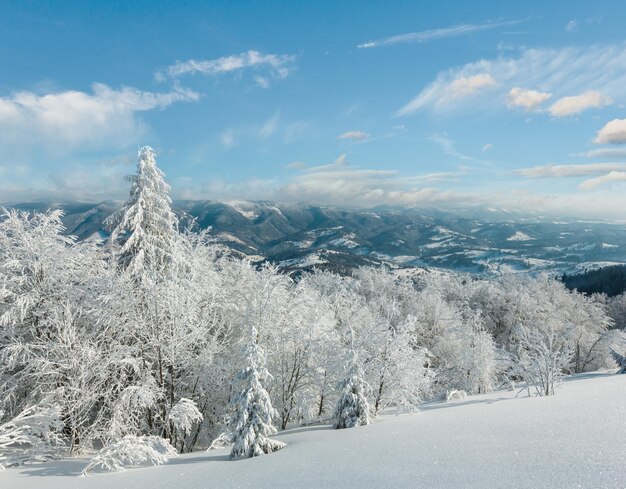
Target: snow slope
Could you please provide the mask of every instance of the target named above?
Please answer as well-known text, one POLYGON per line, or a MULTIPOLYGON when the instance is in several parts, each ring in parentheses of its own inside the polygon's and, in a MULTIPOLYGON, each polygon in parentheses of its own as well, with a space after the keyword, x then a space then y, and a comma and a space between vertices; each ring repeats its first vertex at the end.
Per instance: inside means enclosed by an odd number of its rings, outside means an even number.
POLYGON ((77 478, 86 461, 77 459, 59 461, 0 472, 1 489, 58 488, 120 489, 197 488, 379 488, 595 488, 626 488, 626 375, 596 373, 576 376, 567 380, 552 398, 527 397, 526 391, 504 391, 449 403, 435 402, 424 405, 418 415, 383 415, 372 425, 355 429, 335 430, 325 426, 298 428, 283 432, 277 438, 287 443, 287 447, 275 454, 233 462, 228 459, 228 451, 202 452, 181 456, 160 467, 133 468, 123 473, 99 473, 77 478))

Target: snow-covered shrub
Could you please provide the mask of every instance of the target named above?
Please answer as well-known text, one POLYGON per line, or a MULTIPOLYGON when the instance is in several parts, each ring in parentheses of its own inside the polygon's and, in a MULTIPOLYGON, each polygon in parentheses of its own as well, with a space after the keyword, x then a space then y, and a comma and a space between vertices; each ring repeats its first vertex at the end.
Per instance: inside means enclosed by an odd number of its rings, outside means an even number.
MULTIPOLYGON (((52 449, 61 442, 58 432, 60 425, 58 408, 44 406, 35 406, 26 409, 14 418, 0 425, 0 469, 30 462, 47 460, 52 454, 52 449)), ((0 410, 0 420, 4 413, 0 410)))
POLYGON ((520 326, 518 330, 518 338, 520 346, 520 350, 516 359, 516 365, 520 370, 522 376, 527 383, 534 386, 538 396, 545 396, 554 395, 556 386, 561 382, 565 371, 572 362, 573 352, 572 348, 567 344, 558 328, 553 324, 548 323, 537 327, 528 327, 520 326))
POLYGON ((467 398, 467 394, 466 391, 462 390, 457 390, 453 389, 446 392, 446 402, 456 401, 459 400, 463 400, 467 398))
POLYGON ((126 466, 134 466, 144 464, 157 465, 164 464, 169 458, 177 456, 177 451, 168 441, 160 437, 154 436, 141 436, 127 435, 122 439, 103 448, 89 463, 82 471, 82 475, 86 475, 90 471, 98 466, 107 471, 124 471, 126 466))

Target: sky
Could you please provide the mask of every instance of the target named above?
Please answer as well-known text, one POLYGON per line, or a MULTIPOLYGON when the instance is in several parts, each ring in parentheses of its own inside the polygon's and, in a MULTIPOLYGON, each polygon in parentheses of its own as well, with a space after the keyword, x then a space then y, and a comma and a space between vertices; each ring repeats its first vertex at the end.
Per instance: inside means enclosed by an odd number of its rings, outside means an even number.
POLYGON ((449 207, 488 206, 564 215, 626 219, 626 1, 501 2, 433 1, 159 1, 0 1, 0 202, 124 199, 130 187, 123 177, 134 172, 138 147, 152 145, 175 199, 242 199, 358 206, 449 207))

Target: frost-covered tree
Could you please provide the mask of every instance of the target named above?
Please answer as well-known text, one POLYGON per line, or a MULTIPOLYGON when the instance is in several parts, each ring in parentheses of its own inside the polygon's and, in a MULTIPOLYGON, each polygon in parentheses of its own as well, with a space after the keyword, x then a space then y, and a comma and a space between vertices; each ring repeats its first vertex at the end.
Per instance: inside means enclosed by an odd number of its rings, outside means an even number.
POLYGON ((571 364, 573 352, 570 346, 564 338, 559 324, 548 318, 544 323, 533 325, 519 325, 517 336, 519 343, 519 349, 516 359, 516 367, 520 369, 522 377, 530 384, 534 386, 538 395, 543 396, 554 395, 556 386, 561 382, 565 371, 571 364))
POLYGON ((284 447, 285 443, 269 438, 277 432, 271 419, 279 414, 272 406, 270 397, 262 384, 269 379, 269 373, 265 367, 265 354, 257 342, 257 328, 251 327, 249 340, 245 350, 246 367, 239 371, 235 382, 237 389, 231 401, 231 413, 228 423, 232 438, 233 445, 230 455, 231 459, 247 458, 271 453, 284 447))
POLYGON ((485 329, 481 313, 477 310, 469 323, 465 323, 458 339, 460 348, 457 360, 459 372, 457 387, 471 394, 486 393, 492 392, 501 368, 501 359, 492 336, 485 329))
POLYGON ((131 184, 130 197, 123 207, 109 219, 108 224, 112 228, 111 243, 119 245, 115 252, 121 268, 128 271, 137 281, 148 279, 155 280, 170 272, 176 261, 176 229, 178 221, 172 209, 169 194, 170 186, 165 182, 163 172, 156 166, 156 153, 148 145, 139 149, 137 172, 130 177, 131 184))
POLYGON ((323 380, 324 372, 330 368, 331 354, 329 350, 337 345, 333 342, 335 336, 334 325, 325 299, 304 280, 296 285, 291 286, 285 298, 287 307, 282 318, 276 321, 271 329, 270 340, 265 344, 268 355, 268 367, 272 372, 273 378, 272 393, 274 404, 280 412, 280 428, 285 429, 291 420, 304 421, 321 416, 316 401, 318 393, 316 388, 323 380))
POLYGON ((606 299, 607 314, 613 319, 615 328, 620 329, 626 330, 626 293, 623 293, 614 297, 606 299))

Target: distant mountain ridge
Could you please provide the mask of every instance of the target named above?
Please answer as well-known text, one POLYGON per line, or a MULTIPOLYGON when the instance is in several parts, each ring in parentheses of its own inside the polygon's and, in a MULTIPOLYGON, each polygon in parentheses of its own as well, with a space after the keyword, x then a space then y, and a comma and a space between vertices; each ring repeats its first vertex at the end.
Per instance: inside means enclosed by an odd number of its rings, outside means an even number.
MULTIPOLYGON (((557 274, 570 274, 626 263, 626 224, 569 219, 557 220, 546 217, 516 213, 502 209, 473 209, 469 211, 443 211, 435 209, 349 209, 331 206, 240 201, 175 201, 174 207, 184 225, 193 221, 201 228, 211 228, 216 241, 260 261, 269 260, 288 272, 317 267, 346 272, 358 265, 386 263, 397 268, 428 267, 457 270, 483 274, 545 271, 557 274)), ((31 211, 43 211, 49 208, 59 208, 65 212, 63 220, 68 233, 81 239, 100 239, 106 235, 103 222, 120 206, 120 202, 106 201, 95 204, 81 203, 18 203, 7 207, 31 211)))

